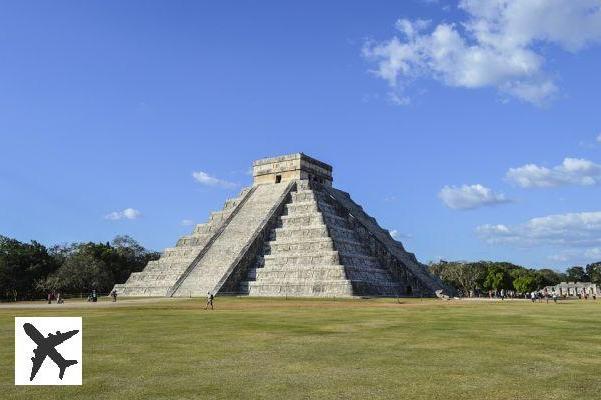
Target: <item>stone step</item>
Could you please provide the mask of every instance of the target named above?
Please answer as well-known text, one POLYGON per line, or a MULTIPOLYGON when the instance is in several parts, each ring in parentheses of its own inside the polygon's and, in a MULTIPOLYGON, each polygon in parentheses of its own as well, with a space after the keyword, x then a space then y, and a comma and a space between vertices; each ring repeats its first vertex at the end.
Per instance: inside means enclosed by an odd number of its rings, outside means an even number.
POLYGON ((169 286, 163 287, 140 286, 126 285, 122 289, 117 288, 118 297, 119 296, 144 297, 155 297, 159 296, 162 297, 166 296, 169 286))
POLYGON ((299 191, 292 193, 292 203, 311 201, 321 201, 329 203, 330 199, 326 196, 323 193, 311 190, 299 190, 299 191))
POLYGON ((227 209, 229 210, 211 212, 210 217, 210 223, 213 224, 220 224, 224 222, 231 214, 233 211, 233 209, 227 209))
POLYGON ((289 215, 285 215, 281 217, 282 227, 295 226, 312 226, 326 223, 329 226, 333 226, 348 227, 348 221, 344 218, 325 212, 310 212, 308 213, 289 215))
POLYGON ((203 223, 201 224, 197 224, 194 229, 192 233, 192 235, 198 235, 205 234, 209 235, 213 233, 218 229, 220 225, 219 224, 203 223))
POLYGON ((390 281, 390 276, 388 272, 382 269, 371 269, 352 267, 347 267, 340 265, 319 265, 317 266, 300 266, 284 268, 257 268, 254 274, 249 276, 248 280, 255 280, 265 282, 272 282, 311 279, 321 279, 325 280, 334 279, 362 280, 380 284, 385 283, 390 281))
POLYGON ((338 239, 345 240, 356 240, 356 236, 353 230, 346 228, 337 226, 333 226, 329 229, 324 225, 319 225, 315 226, 310 226, 282 227, 274 229, 270 238, 272 240, 288 239, 293 240, 307 238, 329 237, 330 236, 336 240, 338 239))
POLYGON ((334 241, 329 237, 321 237, 323 238, 291 239, 270 241, 265 244, 264 250, 264 254, 268 255, 301 254, 309 252, 328 251, 338 250, 346 253, 361 254, 368 255, 368 251, 364 245, 354 240, 338 240, 334 241))
POLYGON ((334 243, 330 237, 322 237, 320 238, 312 238, 297 240, 279 240, 267 242, 265 245, 265 254, 279 254, 283 253, 287 254, 303 252, 308 252, 328 250, 335 250, 334 243))
MULTIPOLYGON (((250 296, 301 296, 342 297, 351 297, 353 294, 353 287, 350 281, 344 280, 333 280, 329 281, 320 281, 312 282, 308 281, 301 284, 275 284, 256 282, 248 282, 247 287, 247 291, 250 296)), ((242 288, 245 288, 243 283, 242 288)))
POLYGON ((214 291, 221 279, 225 278, 231 264, 240 254, 256 230, 266 223, 266 217, 268 213, 279 202, 289 185, 269 184, 256 186, 250 196, 237 212, 230 222, 207 250, 204 255, 184 279, 176 290, 173 296, 188 296, 188 294, 204 296, 208 291, 214 291))
POLYGON ((277 267, 265 268, 257 268, 255 274, 255 280, 267 283, 287 282, 305 279, 320 279, 324 280, 341 279, 347 279, 345 268, 341 265, 311 265, 309 266, 302 266, 278 268, 277 267))
POLYGON ((313 253, 294 255, 266 255, 263 257, 264 261, 264 269, 273 266, 287 266, 310 265, 336 265, 340 264, 339 256, 337 251, 322 251, 313 253))
POLYGON ((263 255, 264 265, 264 269, 272 266, 301 265, 335 265, 339 264, 367 268, 378 268, 379 264, 376 258, 371 256, 362 254, 344 253, 334 250, 330 251, 319 251, 306 253, 286 254, 287 253, 263 255))
POLYGON ((180 258, 187 258, 195 256, 202 248, 202 246, 182 246, 178 247, 172 247, 164 249, 164 250, 161 256, 161 259, 182 257, 180 258))
POLYGON ((329 204, 323 202, 313 201, 304 201, 302 202, 290 203, 286 205, 285 210, 285 215, 292 215, 309 213, 320 212, 324 212, 329 213, 333 215, 337 215, 336 208, 329 204))
POLYGON ((204 246, 208 241, 213 234, 194 234, 192 235, 187 235, 180 238, 176 244, 176 247, 186 247, 184 246, 200 247, 204 246))

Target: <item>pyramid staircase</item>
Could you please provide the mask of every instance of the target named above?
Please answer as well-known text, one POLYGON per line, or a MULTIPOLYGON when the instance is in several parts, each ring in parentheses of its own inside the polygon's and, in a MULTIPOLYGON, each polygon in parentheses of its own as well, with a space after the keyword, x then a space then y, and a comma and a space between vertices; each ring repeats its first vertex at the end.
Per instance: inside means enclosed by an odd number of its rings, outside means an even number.
POLYGON ((292 194, 290 203, 285 205, 285 214, 280 216, 278 226, 271 231, 270 239, 265 246, 254 267, 250 269, 246 280, 241 283, 240 290, 252 296, 352 296, 356 294, 395 296, 400 294, 401 286, 367 249, 334 202, 325 192, 312 188, 309 181, 299 181, 297 191, 292 194))
POLYGON ((252 188, 244 188, 237 197, 227 200, 222 211, 212 212, 209 219, 206 223, 196 225, 192 233, 179 239, 175 247, 166 248, 158 260, 150 261, 142 272, 133 272, 124 284, 118 284, 114 287, 121 296, 165 296, 215 234, 219 230, 249 193, 252 188))

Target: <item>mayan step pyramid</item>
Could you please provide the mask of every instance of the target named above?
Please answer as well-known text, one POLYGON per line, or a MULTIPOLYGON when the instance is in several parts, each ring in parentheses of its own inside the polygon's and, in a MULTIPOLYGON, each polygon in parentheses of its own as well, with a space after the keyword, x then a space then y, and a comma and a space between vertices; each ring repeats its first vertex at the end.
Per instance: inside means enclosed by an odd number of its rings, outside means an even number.
POLYGON ((432 296, 436 290, 446 290, 439 279, 430 274, 423 265, 384 229, 344 192, 332 187, 332 166, 297 152, 296 154, 258 160, 253 163, 253 186, 242 190, 237 197, 226 201, 222 211, 212 213, 207 223, 197 225, 191 234, 181 238, 174 248, 166 248, 158 260, 149 262, 143 271, 131 274, 126 283, 114 286, 118 293, 125 296, 167 296, 178 297, 205 296, 209 292, 216 294, 244 294, 252 296, 338 296, 432 296))

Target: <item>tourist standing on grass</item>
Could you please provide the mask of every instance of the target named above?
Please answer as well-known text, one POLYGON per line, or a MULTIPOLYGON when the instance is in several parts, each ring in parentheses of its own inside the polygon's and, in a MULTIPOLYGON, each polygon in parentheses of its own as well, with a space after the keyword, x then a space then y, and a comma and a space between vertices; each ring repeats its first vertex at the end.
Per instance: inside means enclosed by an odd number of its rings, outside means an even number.
POLYGON ((48 305, 49 304, 53 303, 52 302, 52 293, 49 292, 47 296, 48 305))
POLYGON ((116 289, 113 289, 110 294, 113 300, 111 301, 116 302, 117 300, 117 293, 116 289))
POLYGON ((214 295, 210 292, 208 292, 207 295, 207 302, 205 308, 206 311, 210 305, 212 311, 214 308, 213 303, 214 299, 214 295))
POLYGON ((536 294, 533 290, 533 292, 531 292, 531 301, 534 303, 536 299, 536 294))
POLYGON ((555 291, 553 291, 553 295, 552 293, 554 303, 557 303, 557 295, 555 291))

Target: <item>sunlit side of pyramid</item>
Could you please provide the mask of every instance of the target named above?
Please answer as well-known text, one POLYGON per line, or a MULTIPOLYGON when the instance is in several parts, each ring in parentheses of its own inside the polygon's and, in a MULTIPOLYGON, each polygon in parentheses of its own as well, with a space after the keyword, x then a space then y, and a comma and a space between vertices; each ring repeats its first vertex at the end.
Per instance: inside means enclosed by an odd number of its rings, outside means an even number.
POLYGON ((242 190, 237 197, 226 201, 223 210, 212 213, 207 223, 197 225, 190 235, 182 237, 173 248, 166 248, 159 260, 149 262, 142 272, 132 273, 126 283, 114 286, 121 296, 205 296, 207 292, 246 294, 252 296, 428 296, 440 289, 444 289, 443 284, 397 242, 346 193, 332 187, 332 166, 300 153, 258 160, 253 163, 253 186, 242 190))

